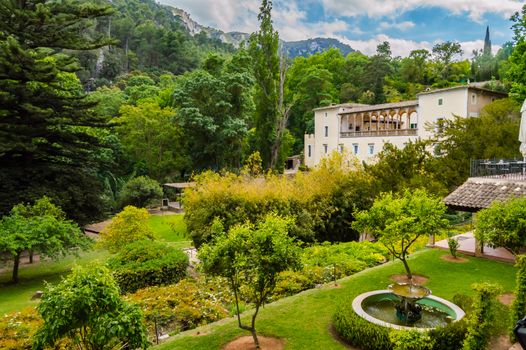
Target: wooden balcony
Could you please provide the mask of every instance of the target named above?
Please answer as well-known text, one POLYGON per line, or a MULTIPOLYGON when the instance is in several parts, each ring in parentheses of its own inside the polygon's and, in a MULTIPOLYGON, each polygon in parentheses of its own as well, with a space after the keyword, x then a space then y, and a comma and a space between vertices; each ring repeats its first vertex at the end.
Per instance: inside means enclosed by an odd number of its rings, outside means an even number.
POLYGON ((388 129, 384 130, 373 130, 357 131, 353 131, 341 132, 340 135, 341 138, 362 137, 367 137, 390 136, 417 136, 417 129, 388 129))

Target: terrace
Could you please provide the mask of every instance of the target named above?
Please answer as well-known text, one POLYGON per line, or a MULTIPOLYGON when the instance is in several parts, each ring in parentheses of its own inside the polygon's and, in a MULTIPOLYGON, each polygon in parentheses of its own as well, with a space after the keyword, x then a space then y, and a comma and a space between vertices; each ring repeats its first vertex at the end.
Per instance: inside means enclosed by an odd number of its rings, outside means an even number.
POLYGON ((520 160, 516 159, 507 160, 503 159, 498 160, 494 159, 492 160, 471 160, 470 177, 473 178, 477 178, 481 177, 483 178, 500 179, 514 181, 526 181, 526 162, 524 159, 520 160))

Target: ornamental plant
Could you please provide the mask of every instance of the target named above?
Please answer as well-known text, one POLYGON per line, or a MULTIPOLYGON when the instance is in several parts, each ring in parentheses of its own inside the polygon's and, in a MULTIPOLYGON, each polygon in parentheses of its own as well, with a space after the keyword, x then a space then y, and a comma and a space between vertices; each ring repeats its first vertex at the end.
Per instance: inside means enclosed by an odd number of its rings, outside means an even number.
POLYGON ((106 228, 101 231, 100 236, 99 245, 106 248, 112 253, 116 253, 126 245, 135 241, 148 239, 152 241, 155 237, 153 231, 150 229, 148 221, 150 215, 146 209, 142 209, 132 206, 127 206, 113 218, 111 222, 106 228))
POLYGON ((514 333, 512 331, 516 324, 519 320, 526 316, 526 255, 523 254, 516 257, 516 265, 518 269, 516 276, 516 286, 515 295, 516 297, 511 306, 510 319, 510 338, 512 341, 516 341, 514 333))
POLYGON ((206 273, 227 278, 234 294, 239 328, 252 332, 255 345, 259 349, 256 327, 256 320, 259 310, 269 299, 276 285, 278 274, 283 271, 290 269, 294 270, 300 268, 300 249, 288 234, 293 222, 291 218, 284 218, 274 215, 268 215, 264 220, 255 225, 248 223, 232 227, 227 233, 223 232, 220 223, 216 221, 214 229, 217 233, 212 243, 203 245, 199 252, 199 258, 206 273), (254 311, 249 325, 243 324, 240 315, 240 294, 242 287, 248 297, 254 304, 254 311))
POLYGON ((407 190, 403 193, 395 195, 391 193, 382 194, 367 211, 362 211, 356 214, 356 220, 352 225, 355 229, 368 232, 378 239, 394 257, 402 261, 409 280, 413 279, 407 260, 408 255, 413 244, 421 237, 433 234, 447 226, 449 222, 445 218, 446 207, 440 198, 431 195, 422 189, 412 191, 407 190))
POLYGON ((485 350, 491 335, 490 331, 495 317, 495 297, 500 293, 500 288, 495 285, 487 283, 482 283, 480 284, 474 284, 473 287, 476 293, 474 298, 473 309, 469 317, 467 335, 463 343, 463 350, 485 350))
POLYGON ((42 350, 47 346, 53 346, 65 338, 69 338, 78 350, 103 350, 129 348, 134 349, 140 348, 145 349, 148 345, 141 311, 138 306, 126 302, 119 296, 119 289, 108 269, 102 266, 93 265, 86 268, 74 267, 70 275, 55 286, 48 284, 37 309, 44 322, 43 326, 39 328, 34 338, 33 350, 42 350))
POLYGON ((457 256, 457 251, 459 247, 459 243, 457 239, 451 237, 449 238, 448 239, 448 246, 451 254, 456 260, 457 256))

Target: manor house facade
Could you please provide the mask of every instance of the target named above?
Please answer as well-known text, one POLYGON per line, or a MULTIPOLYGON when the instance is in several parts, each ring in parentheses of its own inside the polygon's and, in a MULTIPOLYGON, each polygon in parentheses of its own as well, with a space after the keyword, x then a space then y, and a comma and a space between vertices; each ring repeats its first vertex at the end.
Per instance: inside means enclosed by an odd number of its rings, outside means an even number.
POLYGON ((314 134, 306 134, 304 145, 304 164, 309 167, 315 167, 322 158, 327 156, 334 151, 349 151, 361 161, 374 162, 375 156, 382 150, 385 143, 389 142, 394 145, 401 148, 408 142, 432 137, 436 131, 432 128, 438 121, 451 119, 455 116, 466 117, 478 117, 482 108, 496 99, 506 97, 505 93, 497 92, 474 86, 465 85, 419 93, 416 100, 374 105, 369 105, 349 103, 328 106, 315 109, 315 129, 314 134))

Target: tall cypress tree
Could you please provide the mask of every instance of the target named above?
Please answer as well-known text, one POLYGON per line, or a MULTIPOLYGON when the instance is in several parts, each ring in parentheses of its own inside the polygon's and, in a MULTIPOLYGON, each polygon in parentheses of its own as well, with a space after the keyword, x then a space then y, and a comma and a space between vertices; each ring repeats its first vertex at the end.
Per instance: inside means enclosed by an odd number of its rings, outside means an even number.
POLYGON ((96 156, 101 147, 96 129, 106 126, 106 121, 95 115, 92 103, 88 102, 78 79, 74 73, 79 67, 75 59, 67 54, 68 50, 86 50, 101 47, 111 43, 108 39, 89 30, 96 20, 111 13, 110 7, 80 1, 70 0, 51 1, 47 0, 1 0, 0 5, 0 213, 5 215, 14 204, 33 200, 45 194, 53 198, 57 204, 64 208, 70 217, 83 224, 101 213, 100 187, 95 177, 97 167, 96 156))
POLYGON ((277 32, 273 28, 271 16, 272 5, 272 1, 268 0, 263 0, 258 17, 260 24, 260 30, 251 36, 250 41, 250 51, 254 60, 254 72, 257 88, 255 96, 256 111, 255 112, 255 141, 257 150, 260 152, 264 167, 269 168, 275 166, 272 156, 272 148, 275 143, 278 136, 277 128, 280 115, 279 104, 280 60, 278 54, 279 37, 277 32))

